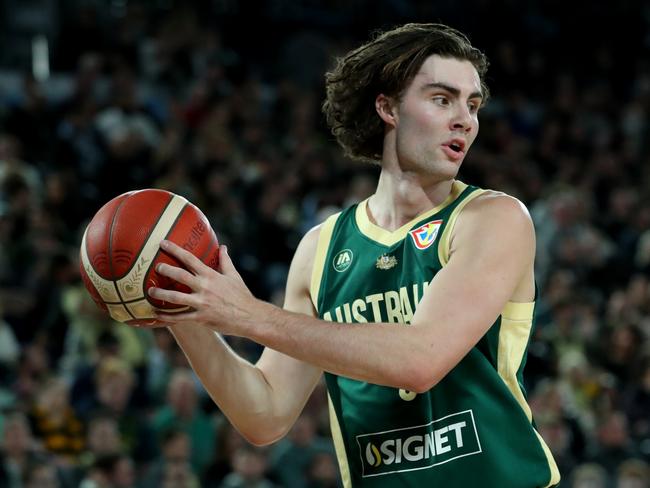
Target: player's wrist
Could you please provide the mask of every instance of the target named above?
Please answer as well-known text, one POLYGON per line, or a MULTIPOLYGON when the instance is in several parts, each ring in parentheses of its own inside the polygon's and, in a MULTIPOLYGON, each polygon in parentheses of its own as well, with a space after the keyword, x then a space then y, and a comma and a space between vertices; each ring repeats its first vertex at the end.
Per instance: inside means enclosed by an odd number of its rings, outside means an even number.
POLYGON ((250 301, 242 309, 242 314, 239 321, 239 329, 237 334, 255 341, 262 342, 268 341, 274 334, 277 329, 275 325, 277 314, 282 312, 282 309, 270 303, 251 297, 250 301))

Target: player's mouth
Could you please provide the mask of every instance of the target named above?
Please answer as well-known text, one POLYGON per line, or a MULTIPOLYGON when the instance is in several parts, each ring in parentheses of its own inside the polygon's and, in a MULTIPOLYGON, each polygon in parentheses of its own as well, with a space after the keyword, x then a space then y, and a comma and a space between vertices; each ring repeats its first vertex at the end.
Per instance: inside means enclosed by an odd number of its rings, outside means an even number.
POLYGON ((461 139, 453 139, 446 142, 441 145, 443 152, 452 160, 456 162, 462 160, 465 154, 465 141, 461 139))

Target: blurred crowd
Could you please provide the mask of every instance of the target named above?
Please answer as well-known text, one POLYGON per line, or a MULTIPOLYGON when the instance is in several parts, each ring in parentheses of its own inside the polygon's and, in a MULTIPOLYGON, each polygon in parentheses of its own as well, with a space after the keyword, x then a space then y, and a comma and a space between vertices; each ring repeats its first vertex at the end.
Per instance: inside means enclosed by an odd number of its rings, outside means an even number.
MULTIPOLYGON (((530 344, 525 374, 528 396, 539 430, 555 456, 563 476, 562 486, 581 488, 641 488, 650 486, 650 144, 650 12, 643 1, 598 2, 508 1, 496 8, 481 0, 464 1, 461 9, 451 1, 308 1, 228 2, 35 1, 2 1, 0 81, 0 487, 269 487, 326 488, 340 485, 328 424, 326 393, 321 383, 287 438, 263 449, 248 445, 209 399, 167 330, 141 331, 109 321, 85 292, 78 273, 78 249, 85 225, 105 202, 124 191, 150 187, 163 188, 185 196, 203 210, 255 295, 281 305, 289 261, 302 234, 332 213, 371 194, 378 168, 345 160, 322 121, 323 76, 335 58, 379 28, 410 21, 443 21, 463 30, 492 60, 487 80, 493 97, 481 113, 481 131, 461 170, 460 180, 513 194, 528 206, 537 230, 538 326, 530 344), (29 13, 35 27, 48 34, 50 73, 33 68, 35 53, 21 59, 21 40, 30 39, 29 13)), ((232 347, 253 362, 261 347, 243 339, 230 339, 232 347)))

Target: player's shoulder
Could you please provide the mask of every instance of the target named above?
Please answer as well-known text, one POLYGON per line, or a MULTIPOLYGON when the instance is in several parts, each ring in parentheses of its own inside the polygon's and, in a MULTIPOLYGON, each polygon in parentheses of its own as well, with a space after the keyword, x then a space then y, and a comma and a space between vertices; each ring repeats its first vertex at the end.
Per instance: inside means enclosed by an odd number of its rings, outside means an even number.
POLYGON ((477 220, 497 221, 503 223, 512 223, 518 221, 522 223, 533 223, 530 214, 525 204, 517 198, 504 192, 488 189, 484 189, 468 204, 464 212, 467 217, 471 217, 477 220))
POLYGON ((482 190, 479 194, 468 203, 459 216, 454 232, 454 237, 460 238, 462 242, 472 242, 476 244, 490 240, 497 240, 503 243, 505 239, 509 241, 513 239, 534 243, 535 235, 533 222, 529 212, 525 205, 517 198, 506 193, 492 190, 482 190))
POLYGON ((294 256, 294 261, 302 264, 306 267, 310 268, 318 251, 319 245, 323 232, 328 232, 333 226, 341 212, 333 212, 320 223, 314 226, 305 233, 299 243, 294 256))
POLYGON ((308 291, 311 287, 315 264, 318 260, 319 252, 321 256, 325 252, 323 248, 327 243, 322 241, 321 238, 323 231, 327 232, 328 225, 331 227, 333 222, 338 214, 335 214, 325 219, 323 222, 313 227, 305 233, 298 245, 292 259, 287 282, 287 289, 298 289, 308 291))
POLYGON ((323 221, 313 227, 305 233, 299 244, 298 249, 303 248, 302 251, 308 253, 314 254, 316 251, 322 234, 330 232, 342 212, 340 211, 332 211, 323 221))
POLYGON ((532 220, 526 206, 518 199, 503 192, 488 190, 483 190, 470 201, 459 215, 451 234, 449 254, 453 255, 458 250, 462 248, 467 250, 472 254, 489 250, 496 252, 507 250, 511 255, 522 254, 533 260, 535 247, 535 232, 532 220))
POLYGON ((318 244, 323 226, 324 223, 320 223, 307 231, 303 236, 297 248, 296 252, 297 256, 299 254, 307 256, 313 256, 317 250, 318 244))

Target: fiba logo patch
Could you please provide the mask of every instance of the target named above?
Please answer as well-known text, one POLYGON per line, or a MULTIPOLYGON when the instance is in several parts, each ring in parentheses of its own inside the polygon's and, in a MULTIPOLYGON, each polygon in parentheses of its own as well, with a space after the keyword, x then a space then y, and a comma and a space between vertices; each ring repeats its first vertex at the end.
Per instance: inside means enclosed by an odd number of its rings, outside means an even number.
POLYGON ((338 272, 342 272, 348 269, 352 263, 353 257, 353 252, 349 249, 345 249, 336 254, 332 262, 334 270, 338 272))
POLYGON ((416 229, 409 232, 413 240, 416 247, 421 250, 426 249, 432 245, 436 238, 443 221, 441 220, 435 220, 426 223, 416 229))

